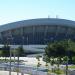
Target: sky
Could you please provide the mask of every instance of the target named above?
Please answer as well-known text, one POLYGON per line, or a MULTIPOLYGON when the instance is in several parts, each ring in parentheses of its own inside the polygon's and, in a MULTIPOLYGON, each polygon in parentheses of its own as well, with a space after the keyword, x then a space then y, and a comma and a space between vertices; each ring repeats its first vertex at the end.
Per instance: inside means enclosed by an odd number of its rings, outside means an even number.
POLYGON ((0 25, 1 25, 13 22, 24 20, 30 19, 41 18, 48 18, 48 17, 52 18, 56 18, 57 15, 58 18, 71 20, 75 21, 75 0, 0 0, 0 25))

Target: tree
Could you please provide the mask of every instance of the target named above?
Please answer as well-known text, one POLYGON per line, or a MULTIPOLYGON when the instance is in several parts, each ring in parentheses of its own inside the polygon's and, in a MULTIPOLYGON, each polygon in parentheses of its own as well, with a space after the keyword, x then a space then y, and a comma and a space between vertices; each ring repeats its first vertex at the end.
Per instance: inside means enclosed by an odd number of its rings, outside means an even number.
POLYGON ((61 57, 61 58, 65 56, 67 56, 71 59, 70 60, 72 59, 72 55, 73 57, 75 53, 75 42, 74 42, 71 40, 64 40, 60 41, 56 41, 52 43, 49 43, 47 47, 45 49, 45 54, 49 56, 47 57, 51 57, 51 56, 55 58, 56 57, 61 57))
MULTIPOLYGON (((38 55, 36 56, 37 62, 37 71, 40 66, 40 56, 38 55)), ((36 73, 37 73, 37 72, 36 71, 36 73)))
POLYGON ((73 64, 75 64, 75 56, 72 57, 73 64))
POLYGON ((23 56, 25 53, 22 45, 20 46, 16 49, 15 53, 18 58, 18 64, 17 71, 18 69, 17 75, 19 75, 18 71, 19 73, 19 61, 20 63, 19 57, 23 56))
MULTIPOLYGON (((5 57, 5 61, 3 62, 6 62, 6 57, 9 57, 10 55, 10 46, 6 45, 5 44, 2 48, 2 56, 5 57)), ((11 65, 10 68, 11 70, 11 65)), ((6 66, 5 69, 6 71, 6 66)), ((11 61, 10 60, 10 62, 11 62, 11 61)))
POLYGON ((2 50, 0 50, 0 58, 2 55, 2 50))
MULTIPOLYGON (((67 40, 55 41, 51 43, 49 43, 45 49, 45 55, 46 55, 50 58, 51 57, 58 58, 59 57, 60 58, 60 62, 61 62, 61 58, 64 58, 62 57, 67 56, 69 58, 68 62, 70 59, 72 63, 72 60, 71 60, 74 55, 75 53, 75 45, 74 47, 75 43, 74 41, 73 43, 73 41, 69 39, 67 40)), ((66 64, 67 66, 69 65, 67 64, 66 64)), ((68 71, 68 66, 67 69, 68 71)))
POLYGON ((63 57, 63 60, 66 65, 66 75, 68 75, 68 60, 69 60, 68 56, 64 56, 66 57, 63 57))
POLYGON ((10 55, 10 47, 8 45, 4 45, 2 48, 2 56, 5 57, 5 61, 6 61, 6 57, 9 57, 10 55))
POLYGON ((61 61, 59 56, 58 58, 57 58, 55 63, 57 64, 58 72, 59 70, 59 65, 61 61))
POLYGON ((16 47, 16 52, 15 50, 16 55, 22 57, 20 56, 25 56, 26 55, 22 45, 20 45, 17 49, 16 47))
MULTIPOLYGON (((2 50, 0 50, 0 58, 2 55, 2 50)), ((2 61, 1 60, 1 62, 2 62, 2 61)))

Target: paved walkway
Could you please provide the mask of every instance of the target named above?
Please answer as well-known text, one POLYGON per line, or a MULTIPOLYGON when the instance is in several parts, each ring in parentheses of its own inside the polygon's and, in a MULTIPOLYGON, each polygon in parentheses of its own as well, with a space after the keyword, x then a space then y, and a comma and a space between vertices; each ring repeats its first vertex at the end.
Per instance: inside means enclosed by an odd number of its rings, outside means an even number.
MULTIPOLYGON (((0 75, 9 75, 9 71, 0 71, 0 75)), ((17 73, 15 72, 11 72, 11 75, 17 75, 17 73)), ((20 72, 19 75, 22 75, 20 72)), ((30 75, 28 74, 23 74, 26 75, 30 75)))

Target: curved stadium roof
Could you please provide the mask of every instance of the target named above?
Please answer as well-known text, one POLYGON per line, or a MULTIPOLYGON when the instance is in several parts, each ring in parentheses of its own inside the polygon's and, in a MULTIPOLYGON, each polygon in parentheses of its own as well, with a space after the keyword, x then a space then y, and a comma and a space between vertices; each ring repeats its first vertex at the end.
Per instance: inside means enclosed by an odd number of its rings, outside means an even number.
POLYGON ((27 26, 40 25, 55 25, 66 26, 75 27, 75 21, 68 20, 55 18, 40 18, 38 19, 33 19, 20 21, 16 22, 10 23, 0 26, 0 32, 13 29, 22 27, 27 26))

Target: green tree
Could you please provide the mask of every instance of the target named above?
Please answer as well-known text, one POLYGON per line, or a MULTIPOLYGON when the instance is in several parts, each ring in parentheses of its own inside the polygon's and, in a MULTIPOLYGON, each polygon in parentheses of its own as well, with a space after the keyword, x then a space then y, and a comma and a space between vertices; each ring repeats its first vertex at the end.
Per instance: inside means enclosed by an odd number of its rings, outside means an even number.
POLYGON ((43 61, 47 62, 46 63, 45 65, 47 70, 47 75, 48 75, 49 68, 49 64, 47 63, 50 63, 50 58, 46 55, 43 56, 43 61))
POLYGON ((60 59, 62 58, 58 57, 55 63, 57 64, 58 71, 59 71, 59 67, 61 59, 60 61, 60 59))
MULTIPOLYGON (((40 56, 38 55, 36 56, 37 62, 37 71, 40 66, 40 56)), ((36 73, 37 73, 37 72, 36 71, 36 73)))
POLYGON ((66 56, 62 58, 64 59, 63 60, 66 65, 66 75, 68 75, 68 62, 69 58, 66 56))
MULTIPOLYGON (((54 41, 53 43, 49 43, 45 49, 45 55, 46 55, 50 58, 51 57, 56 58, 60 58, 60 62, 61 62, 61 58, 64 58, 62 57, 67 56, 69 58, 68 62, 70 59, 72 63, 72 60, 71 60, 74 55, 75 53, 75 45, 74 47, 75 43, 75 42, 71 41, 73 40, 68 39, 68 40, 54 41)), ((68 68, 67 69, 68 71, 68 68)))
MULTIPOLYGON (((5 60, 4 62, 8 62, 6 60, 6 57, 9 57, 10 55, 10 46, 6 45, 5 44, 2 48, 2 56, 5 57, 5 60)), ((6 70, 6 66, 4 69, 6 70)), ((10 67, 11 67, 11 66, 10 65, 10 67)))
MULTIPOLYGON (((2 50, 0 50, 0 58, 2 55, 2 50)), ((1 62, 2 62, 2 61, 1 60, 1 62)))
POLYGON ((73 64, 75 64, 75 56, 72 57, 73 64))
POLYGON ((0 58, 2 55, 2 50, 0 50, 0 58))
POLYGON ((18 70, 17 75, 19 75, 19 61, 20 63, 19 57, 26 55, 25 54, 25 52, 22 45, 20 46, 16 49, 15 53, 18 58, 18 63, 17 72, 18 70))
POLYGON ((9 57, 10 55, 10 47, 8 45, 4 45, 2 48, 2 56, 5 57, 5 61, 6 61, 6 57, 9 57))

